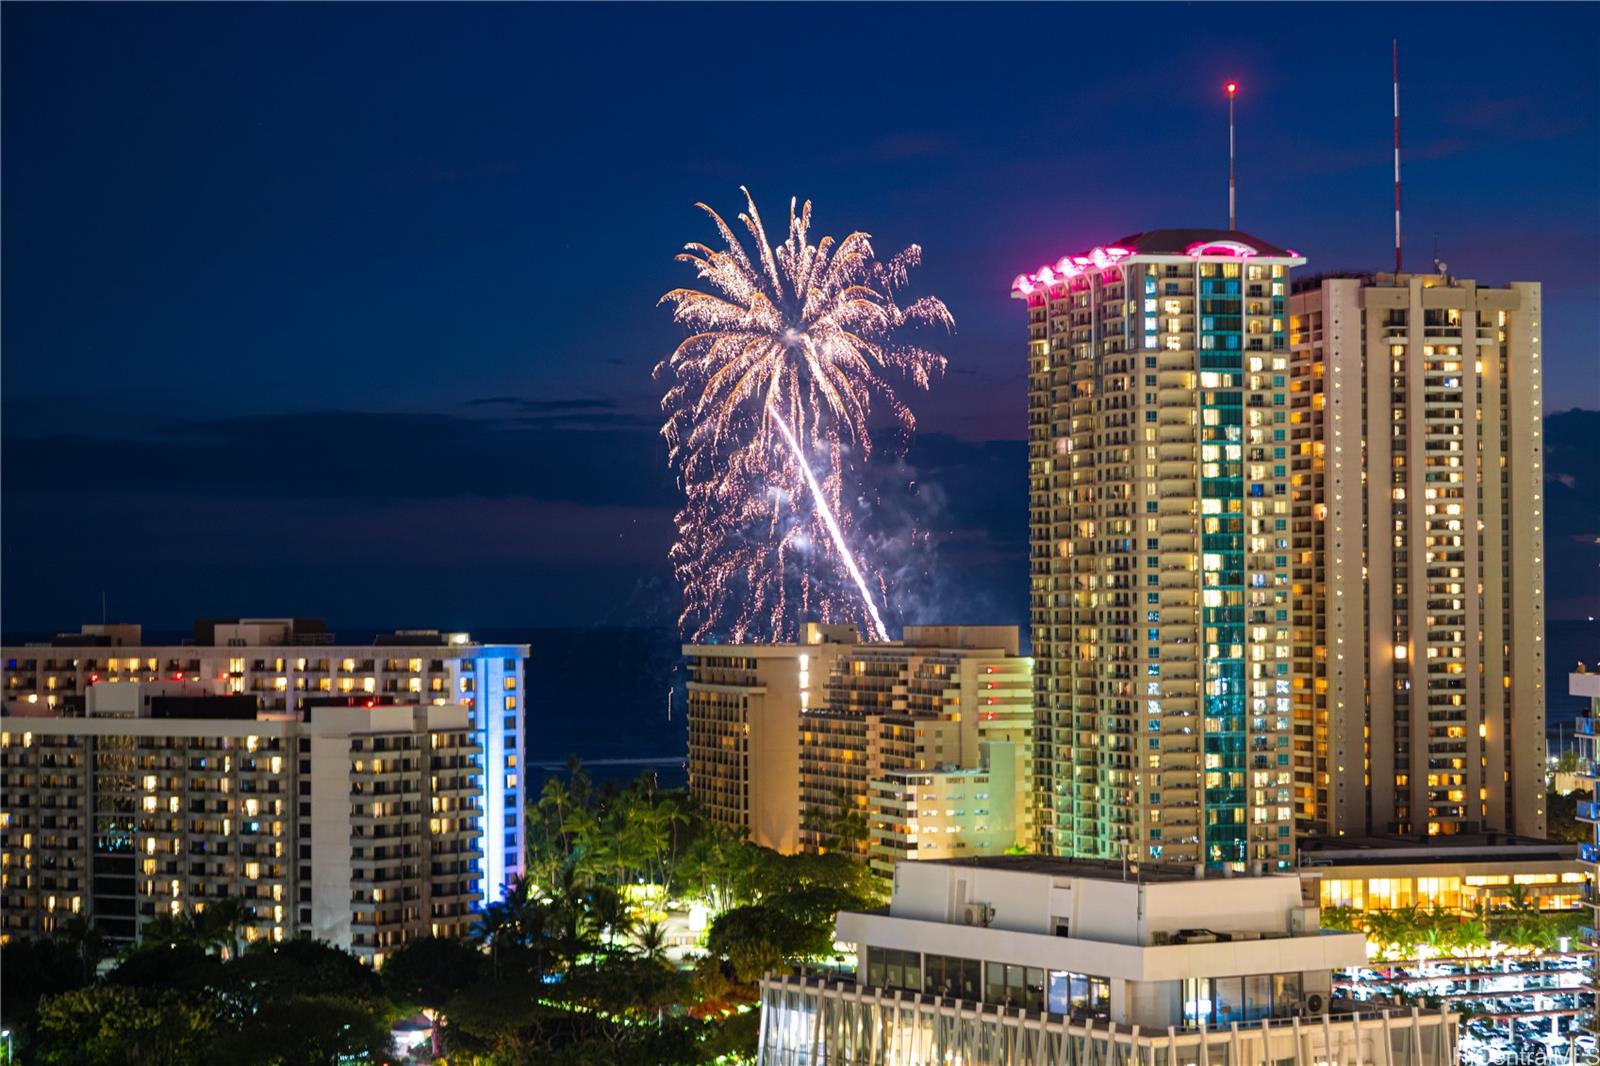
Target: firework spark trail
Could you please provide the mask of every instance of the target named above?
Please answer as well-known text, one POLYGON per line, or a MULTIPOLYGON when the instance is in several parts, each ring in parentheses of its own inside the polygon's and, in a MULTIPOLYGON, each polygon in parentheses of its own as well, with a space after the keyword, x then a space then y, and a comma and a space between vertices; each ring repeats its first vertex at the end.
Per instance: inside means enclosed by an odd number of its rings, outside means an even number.
POLYGON ((884 372, 924 390, 945 365, 943 357, 899 337, 910 326, 954 326, 943 302, 926 296, 901 304, 896 297, 921 256, 915 244, 884 263, 877 260, 867 233, 810 240, 811 206, 790 201, 787 239, 774 247, 747 189, 746 210, 737 216, 753 241, 749 250, 726 220, 702 203, 721 240, 721 248, 692 242, 676 258, 694 268, 703 287, 674 289, 661 298, 689 334, 655 371, 672 379, 661 404, 667 420, 661 429, 686 502, 675 517, 676 535, 670 558, 685 595, 680 625, 687 636, 778 641, 795 638, 801 619, 856 622, 881 637, 886 633, 872 593, 888 594, 881 570, 847 550, 853 515, 844 506, 845 492, 857 495, 872 446, 870 419, 874 400, 884 405, 905 439, 916 423, 884 372), (829 456, 828 470, 819 478, 804 459, 812 451, 829 456))
POLYGON ((888 635, 867 583, 820 486, 796 438, 785 420, 769 405, 767 411, 793 452, 821 516, 833 540, 835 547, 860 593, 872 622, 874 639, 887 642, 888 635))

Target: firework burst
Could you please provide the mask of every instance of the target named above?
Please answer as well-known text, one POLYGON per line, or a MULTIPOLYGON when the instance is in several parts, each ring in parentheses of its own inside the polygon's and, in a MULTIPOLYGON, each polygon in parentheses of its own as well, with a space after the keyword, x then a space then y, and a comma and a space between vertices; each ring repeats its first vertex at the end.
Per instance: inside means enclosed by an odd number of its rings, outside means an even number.
POLYGON ((680 624, 686 635, 747 639, 792 640, 801 620, 851 621, 879 640, 887 636, 875 603, 886 593, 880 571, 851 547, 852 512, 843 504, 871 453, 869 421, 876 403, 909 435, 915 418, 897 395, 886 373, 924 390, 945 365, 944 357, 901 339, 910 326, 954 324, 947 307, 933 296, 902 303, 897 296, 921 256, 915 244, 884 263, 876 258, 867 233, 810 241, 811 204, 790 204, 787 240, 774 248, 747 189, 747 211, 737 216, 753 239, 753 258, 730 224, 704 203, 724 247, 692 243, 676 259, 694 266, 703 288, 676 288, 661 298, 690 334, 656 370, 672 382, 663 400, 665 439, 686 500, 676 517, 677 538, 670 557, 686 594, 680 624))

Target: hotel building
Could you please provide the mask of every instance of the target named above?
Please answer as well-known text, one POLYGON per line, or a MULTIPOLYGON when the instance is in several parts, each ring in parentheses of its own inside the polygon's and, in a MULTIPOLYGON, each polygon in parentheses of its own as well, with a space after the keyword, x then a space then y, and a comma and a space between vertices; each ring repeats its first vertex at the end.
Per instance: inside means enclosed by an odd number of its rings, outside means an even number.
POLYGON ((1288 296, 1290 269, 1305 263, 1298 254, 1238 231, 1157 229, 1062 259, 1012 283, 1028 314, 1031 591, 1036 700, 1035 765, 1038 847, 1049 854, 1231 866, 1286 866, 1293 861, 1291 565, 1301 550, 1290 529, 1288 296))
POLYGON ((374 696, 397 702, 464 707, 482 759, 484 858, 479 896, 487 901, 502 897, 507 881, 520 874, 523 866, 523 775, 524 665, 529 646, 476 643, 467 634, 407 629, 360 644, 338 643, 317 619, 240 619, 198 621, 188 642, 146 643, 140 625, 84 625, 79 633, 58 635, 50 643, 0 647, 0 687, 8 708, 24 704, 80 713, 88 690, 100 683, 207 680, 219 682, 226 693, 254 695, 264 712, 301 715, 309 701, 328 696, 374 696))
POLYGON ((791 645, 688 645, 684 649, 689 661, 689 786, 715 822, 747 831, 754 842, 785 852, 846 848, 886 873, 897 859, 999 853, 1030 840, 1031 661, 1019 655, 1016 627, 910 626, 898 642, 858 644, 854 627, 807 625, 802 643, 791 645))
POLYGON ((857 640, 854 626, 807 623, 798 644, 684 645, 688 671, 687 687, 688 775, 690 792, 713 823, 747 834, 751 842, 791 855, 800 848, 799 718, 803 694, 809 704, 812 678, 829 675, 833 658, 857 640))
POLYGON ((1377 275, 1315 278, 1297 286, 1289 301, 1290 346, 1289 469, 1293 531, 1292 610, 1295 806, 1300 831, 1323 836, 1442 835, 1499 832, 1541 839, 1545 831, 1543 748, 1545 707, 1540 286, 1524 282, 1497 289, 1447 275, 1377 275))
POLYGON ((1358 1014, 1337 1009, 1331 998, 1332 971, 1366 961, 1364 936, 1320 930, 1317 907, 1303 900, 1300 880, 1291 874, 1197 879, 1191 868, 1027 856, 900 864, 894 871, 894 893, 888 911, 839 913, 836 938, 855 947, 856 971, 842 980, 772 975, 763 981, 759 1063, 778 1065, 877 1062, 960 1063, 1160 1063, 1171 1066, 1273 1063, 1375 1062, 1401 1066, 1444 1066, 1456 1062, 1456 1018, 1446 1012, 1401 1008, 1358 1014))
POLYGON ((310 936, 339 945, 376 968, 393 949, 418 936, 464 937, 482 903, 482 753, 465 706, 397 705, 387 696, 304 696, 298 714, 262 711, 254 694, 224 694, 226 681, 102 681, 89 685, 79 704, 14 702, 0 721, 0 843, 0 941, 51 934, 68 916, 83 915, 112 943, 130 943, 156 915, 192 913, 229 896, 244 901, 241 942, 310 936))

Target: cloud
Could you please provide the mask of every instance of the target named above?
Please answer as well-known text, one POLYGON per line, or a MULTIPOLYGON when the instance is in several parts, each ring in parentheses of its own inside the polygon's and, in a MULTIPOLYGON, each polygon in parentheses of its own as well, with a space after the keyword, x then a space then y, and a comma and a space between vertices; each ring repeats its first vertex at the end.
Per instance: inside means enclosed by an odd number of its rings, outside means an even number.
POLYGON ((84 470, 95 470, 95 491, 131 490, 203 498, 224 494, 271 499, 336 501, 483 498, 519 498, 600 506, 672 508, 677 500, 662 444, 650 423, 619 411, 532 412, 507 418, 471 418, 440 414, 331 411, 192 419, 154 418, 135 426, 96 432, 91 428, 18 434, 6 432, 0 464, 8 497, 20 497, 77 481, 84 470))
POLYGON ((509 408, 530 412, 551 412, 613 410, 617 405, 616 401, 608 398, 569 398, 546 400, 537 400, 511 396, 493 396, 467 401, 467 406, 483 407, 488 406, 509 408))
POLYGON ((657 431, 662 421, 653 408, 627 408, 618 400, 601 397, 538 399, 509 396, 494 396, 467 401, 467 406, 504 412, 503 418, 510 422, 536 428, 558 428, 576 430, 607 428, 628 428, 657 431))

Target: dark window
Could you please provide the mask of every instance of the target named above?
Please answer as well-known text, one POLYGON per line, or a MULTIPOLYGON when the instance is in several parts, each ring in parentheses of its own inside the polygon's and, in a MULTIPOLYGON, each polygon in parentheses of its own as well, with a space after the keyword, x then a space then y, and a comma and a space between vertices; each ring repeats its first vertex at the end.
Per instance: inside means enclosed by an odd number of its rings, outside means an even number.
POLYGON ((982 998, 981 979, 981 964, 978 960, 927 954, 924 958, 924 978, 923 991, 944 997, 980 1002, 982 998))
POLYGON ((918 991, 922 990, 921 957, 919 952, 869 947, 867 951, 868 961, 868 986, 880 988, 894 988, 918 991))

